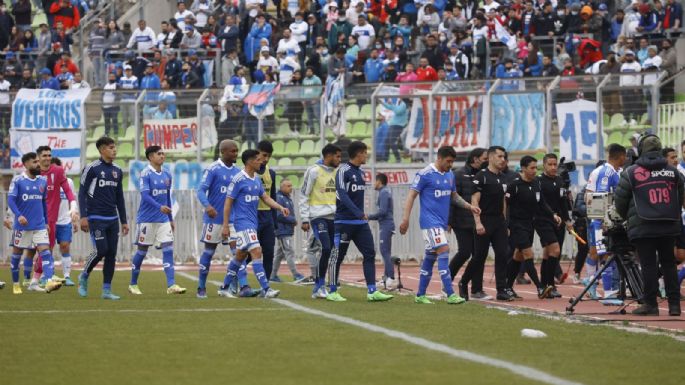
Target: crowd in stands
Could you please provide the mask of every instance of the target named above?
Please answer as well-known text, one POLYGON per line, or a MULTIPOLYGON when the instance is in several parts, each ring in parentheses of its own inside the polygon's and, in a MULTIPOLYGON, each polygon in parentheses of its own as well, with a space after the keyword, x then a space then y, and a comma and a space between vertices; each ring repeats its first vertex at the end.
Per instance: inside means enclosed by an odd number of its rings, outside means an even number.
MULTIPOLYGON (((683 13, 679 0, 509 0, 500 2, 493 0, 264 0, 179 0, 176 9, 168 10, 170 18, 157 27, 140 20, 133 30, 127 22, 121 29, 115 20, 98 20, 88 31, 87 55, 94 67, 93 87, 113 89, 189 89, 276 81, 282 85, 318 85, 343 74, 347 84, 522 77, 664 71, 672 75, 677 69, 674 40, 682 29, 683 13), (216 55, 221 55, 220 69, 214 69, 216 55)), ((0 92, 26 87, 62 89, 87 86, 71 56, 72 32, 78 26, 81 15, 98 4, 93 0, 45 0, 39 5, 49 18, 34 35, 32 28, 32 12, 29 0, 11 0, 12 6, 0 6, 0 51, 4 51, 0 92), (21 53, 36 52, 36 60, 23 61, 21 53)), ((639 83, 653 78, 637 76, 624 81, 639 83)), ((6 118, 0 112, 0 124, 6 125, 6 118)), ((672 97, 673 89, 663 91, 672 97)))

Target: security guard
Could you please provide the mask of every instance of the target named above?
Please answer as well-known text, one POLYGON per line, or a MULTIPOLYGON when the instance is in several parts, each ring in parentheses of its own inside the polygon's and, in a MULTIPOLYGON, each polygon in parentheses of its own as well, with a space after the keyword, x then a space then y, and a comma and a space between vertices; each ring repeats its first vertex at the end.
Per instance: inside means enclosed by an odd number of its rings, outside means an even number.
POLYGON ((681 316, 680 295, 677 280, 674 247, 675 238, 680 234, 680 209, 685 201, 685 189, 682 177, 675 167, 669 165, 661 153, 662 147, 660 140, 657 136, 649 134, 639 139, 638 146, 638 160, 622 173, 614 198, 617 213, 628 221, 627 228, 628 238, 635 247, 642 269, 645 290, 642 305, 632 312, 636 315, 658 315, 659 311, 656 300, 658 289, 658 270, 660 265, 663 276, 669 304, 669 316, 681 316))

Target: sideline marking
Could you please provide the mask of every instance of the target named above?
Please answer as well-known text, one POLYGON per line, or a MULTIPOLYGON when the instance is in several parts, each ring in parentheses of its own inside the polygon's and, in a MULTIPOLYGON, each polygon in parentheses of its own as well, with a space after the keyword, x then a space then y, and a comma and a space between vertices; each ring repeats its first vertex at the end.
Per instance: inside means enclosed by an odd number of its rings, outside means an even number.
MULTIPOLYGON (((463 350, 456 349, 449 346, 411 335, 407 333, 379 326, 347 317, 310 308, 287 300, 275 298, 270 300, 294 310, 328 319, 376 333, 380 334, 430 350, 436 351, 453 357, 480 364, 507 370, 526 378, 539 382, 555 385, 582 385, 582 383, 572 381, 557 377, 537 369, 482 355, 463 350)), ((190 275, 186 273, 180 272, 179 275, 197 282, 197 277, 190 275)), ((218 286, 223 284, 217 281, 209 280, 208 282, 218 286)))

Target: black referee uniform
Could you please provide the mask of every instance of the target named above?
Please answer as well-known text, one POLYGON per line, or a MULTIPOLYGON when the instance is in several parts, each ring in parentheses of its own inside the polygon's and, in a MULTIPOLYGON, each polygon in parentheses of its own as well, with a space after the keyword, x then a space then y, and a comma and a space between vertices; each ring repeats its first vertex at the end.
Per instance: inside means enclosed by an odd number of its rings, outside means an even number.
MULTIPOLYGON (((563 179, 559 176, 552 177, 543 173, 537 177, 541 189, 542 197, 550 209, 562 219, 562 223, 558 225, 553 220, 551 215, 545 215, 537 217, 534 224, 542 246, 545 247, 558 243, 560 251, 563 245, 565 236, 565 223, 570 221, 569 210, 569 201, 567 195, 567 191, 563 186, 563 179)), ((544 255, 541 267, 541 278, 543 286, 554 286, 554 277, 558 268, 560 255, 544 255)))
POLYGON ((492 246, 495 254, 495 270, 497 293, 497 299, 508 301, 514 299, 506 292, 506 270, 508 246, 508 239, 504 213, 504 197, 507 186, 502 172, 494 173, 488 169, 484 169, 476 174, 474 181, 474 193, 480 193, 480 200, 478 205, 481 209, 480 220, 486 232, 482 235, 475 234, 474 249, 473 257, 469 262, 459 284, 460 294, 463 297, 468 294, 468 282, 472 283, 471 292, 475 293, 482 291, 484 267, 490 245, 492 246))

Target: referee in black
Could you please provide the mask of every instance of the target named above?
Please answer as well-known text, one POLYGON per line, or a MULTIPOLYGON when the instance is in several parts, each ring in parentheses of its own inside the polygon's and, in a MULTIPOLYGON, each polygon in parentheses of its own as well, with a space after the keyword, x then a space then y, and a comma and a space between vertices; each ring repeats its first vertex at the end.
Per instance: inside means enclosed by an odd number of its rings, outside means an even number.
POLYGON ((649 134, 642 137, 638 142, 638 160, 622 173, 614 195, 614 202, 617 213, 627 221, 627 234, 630 241, 635 247, 642 269, 644 284, 643 304, 632 312, 635 315, 659 315, 659 309, 657 305, 658 279, 658 272, 660 264, 668 299, 670 316, 681 316, 680 294, 678 285, 674 252, 675 239, 681 232, 680 212, 685 200, 685 188, 683 178, 676 168, 670 165, 661 154, 662 147, 658 136, 649 134))
POLYGON ((543 173, 537 177, 544 200, 548 206, 556 216, 560 217, 563 222, 554 221, 551 216, 544 215, 536 217, 534 226, 543 248, 543 257, 540 270, 541 282, 544 287, 552 287, 549 298, 560 298, 561 294, 556 290, 554 278, 559 265, 559 261, 566 231, 573 228, 569 213, 569 202, 562 178, 558 174, 558 157, 550 152, 543 157, 543 173))
POLYGON ((472 206, 481 208, 481 215, 474 215, 475 229, 474 253, 466 268, 459 284, 459 294, 464 298, 468 298, 468 283, 472 283, 471 292, 476 293, 482 291, 484 267, 489 248, 492 244, 495 255, 495 270, 497 293, 497 300, 512 301, 513 297, 506 292, 506 270, 508 247, 508 240, 507 227, 505 221, 505 192, 507 187, 502 172, 505 162, 505 149, 500 146, 493 146, 488 149, 488 167, 484 170, 478 172, 474 179, 474 190, 471 200, 472 206))
MULTIPOLYGON (((450 208, 450 225, 455 234, 458 245, 458 250, 450 262, 449 266, 452 280, 453 280, 461 268, 473 255, 475 223, 472 214, 470 210, 466 210, 458 206, 453 202, 450 208)), ((464 167, 458 169, 454 171, 455 180, 457 192, 465 201, 470 202, 474 189, 473 181, 477 172, 480 171, 483 164, 487 159, 487 149, 481 148, 475 148, 469 153, 464 167)), ((483 291, 476 293, 472 293, 471 298, 490 299, 483 291)))
POLYGON ((513 255, 507 265, 507 283, 506 290, 508 295, 516 299, 521 299, 512 288, 522 265, 536 287, 539 299, 547 298, 553 287, 540 282, 534 263, 533 243, 534 233, 534 220, 549 219, 555 224, 560 223, 562 219, 553 212, 551 208, 547 205, 541 192, 540 180, 536 178, 537 170, 537 160, 530 156, 524 156, 520 161, 521 173, 512 183, 507 186, 506 199, 508 210, 509 241, 513 249, 513 255))

